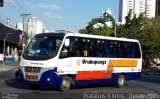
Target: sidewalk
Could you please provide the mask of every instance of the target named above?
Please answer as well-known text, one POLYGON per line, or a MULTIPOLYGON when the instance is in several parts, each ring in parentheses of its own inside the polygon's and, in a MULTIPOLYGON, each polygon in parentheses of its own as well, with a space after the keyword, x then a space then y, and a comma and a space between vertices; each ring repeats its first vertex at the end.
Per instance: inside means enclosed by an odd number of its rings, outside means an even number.
POLYGON ((4 69, 3 66, 3 62, 0 62, 0 72, 4 71, 15 70, 13 69, 18 69, 19 65, 19 62, 15 62, 5 63, 4 65, 4 69))

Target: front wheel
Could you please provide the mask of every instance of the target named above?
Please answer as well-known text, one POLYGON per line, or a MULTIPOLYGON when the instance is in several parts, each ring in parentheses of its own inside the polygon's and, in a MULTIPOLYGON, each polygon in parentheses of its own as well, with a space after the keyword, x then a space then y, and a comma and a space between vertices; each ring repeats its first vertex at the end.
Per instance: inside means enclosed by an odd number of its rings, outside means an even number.
POLYGON ((72 82, 72 78, 67 76, 65 77, 64 78, 62 82, 61 87, 60 86, 61 91, 66 91, 70 90, 72 82))
POLYGON ((117 87, 119 87, 119 88, 124 86, 125 80, 125 76, 122 74, 120 74, 117 81, 117 87))

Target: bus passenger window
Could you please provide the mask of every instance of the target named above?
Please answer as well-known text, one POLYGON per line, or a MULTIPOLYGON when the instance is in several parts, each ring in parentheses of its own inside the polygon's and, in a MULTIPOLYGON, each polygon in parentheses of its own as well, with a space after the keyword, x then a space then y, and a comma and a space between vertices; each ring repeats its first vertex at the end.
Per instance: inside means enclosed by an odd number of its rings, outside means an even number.
POLYGON ((100 40, 97 40, 95 48, 95 54, 96 52, 95 56, 98 57, 102 57, 102 53, 101 49, 100 40))
POLYGON ((113 59, 114 58, 116 57, 116 53, 115 42, 114 41, 110 41, 110 55, 113 59))
POLYGON ((127 58, 127 47, 126 43, 123 43, 122 48, 123 57, 126 58, 127 58))
POLYGON ((105 41, 105 44, 104 47, 105 45, 104 49, 105 57, 110 57, 110 50, 109 46, 110 48, 109 43, 108 41, 105 41))
POLYGON ((75 39, 75 55, 76 57, 80 57, 81 56, 80 52, 80 48, 78 40, 80 39, 76 38, 75 39))
POLYGON ((66 44, 64 44, 60 53, 61 58, 70 57, 74 57, 75 55, 75 39, 72 37, 68 37, 65 39, 69 39, 69 44, 64 45, 66 44))
POLYGON ((88 56, 88 54, 87 50, 83 50, 83 56, 86 57, 88 56))
POLYGON ((80 52, 80 48, 78 44, 76 42, 76 48, 75 55, 76 57, 80 57, 81 56, 80 52))
POLYGON ((89 56, 92 57, 94 56, 94 51, 93 46, 93 42, 91 40, 89 47, 89 56))
POLYGON ((135 58, 135 48, 134 44, 130 43, 128 47, 129 48, 130 58, 135 58))
POLYGON ((140 49, 140 47, 138 43, 135 43, 135 47, 136 53, 135 58, 141 58, 140 49))
POLYGON ((121 42, 118 42, 117 47, 117 57, 119 58, 123 58, 123 54, 122 49, 123 51, 122 47, 121 42))

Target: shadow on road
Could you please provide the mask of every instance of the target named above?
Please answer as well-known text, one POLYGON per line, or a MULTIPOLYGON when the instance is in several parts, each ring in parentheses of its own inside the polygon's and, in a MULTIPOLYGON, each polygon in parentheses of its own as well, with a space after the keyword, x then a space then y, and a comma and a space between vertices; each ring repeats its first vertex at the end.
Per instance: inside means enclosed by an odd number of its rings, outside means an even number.
POLYGON ((5 80, 6 85, 7 85, 14 88, 21 89, 30 89, 30 86, 26 83, 21 82, 16 80, 16 78, 13 78, 5 80))
POLYGON ((59 91, 57 88, 46 86, 44 86, 38 90, 33 90, 28 83, 25 83, 21 81, 17 81, 16 78, 12 78, 12 79, 5 80, 6 85, 7 85, 13 88, 19 89, 30 90, 34 93, 41 93, 41 91, 56 91, 54 92, 59 91))
MULTIPOLYGON (((41 88, 37 90, 35 90, 31 89, 30 85, 27 83, 23 83, 25 82, 18 81, 14 78, 10 78, 12 79, 5 80, 6 85, 10 86, 10 87, 18 89, 31 90, 31 92, 36 93, 42 93, 50 91, 53 92, 62 92, 57 88, 56 88, 49 86, 44 86, 41 88)), ((98 88, 98 89, 102 87, 111 87, 115 88, 113 87, 118 88, 114 85, 109 84, 105 85, 95 84, 90 84, 92 85, 77 86, 72 88, 71 91, 77 90, 81 89, 82 91, 83 89, 86 90, 98 88)), ((126 83, 125 85, 127 85, 126 83)))
POLYGON ((160 84, 160 72, 142 72, 141 79, 137 80, 139 81, 148 82, 160 84))
MULTIPOLYGON (((89 89, 93 89, 97 88, 97 89, 106 87, 110 87, 117 88, 117 86, 112 84, 88 84, 90 85, 77 86, 72 88, 73 90, 80 89, 85 89, 85 90, 89 89)), ((125 85, 126 85, 126 84, 125 83, 125 85)))

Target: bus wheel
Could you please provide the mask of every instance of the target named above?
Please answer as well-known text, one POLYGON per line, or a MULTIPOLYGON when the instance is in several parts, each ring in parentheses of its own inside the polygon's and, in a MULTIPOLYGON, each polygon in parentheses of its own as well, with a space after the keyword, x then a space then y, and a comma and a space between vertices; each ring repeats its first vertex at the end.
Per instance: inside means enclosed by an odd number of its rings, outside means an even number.
POLYGON ((62 82, 61 87, 60 86, 61 91, 66 91, 70 90, 72 82, 72 78, 67 76, 65 77, 64 78, 62 82))
POLYGON ((30 84, 30 85, 33 90, 37 90, 41 88, 42 86, 38 84, 30 84))
POLYGON ((125 76, 122 74, 120 74, 117 81, 117 87, 119 87, 119 88, 124 86, 125 80, 125 76))
POLYGON ((18 82, 20 78, 19 71, 16 71, 15 74, 16 79, 18 82))

